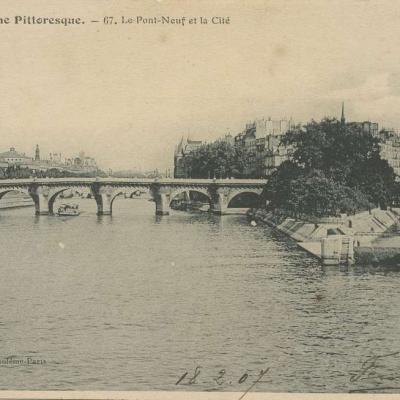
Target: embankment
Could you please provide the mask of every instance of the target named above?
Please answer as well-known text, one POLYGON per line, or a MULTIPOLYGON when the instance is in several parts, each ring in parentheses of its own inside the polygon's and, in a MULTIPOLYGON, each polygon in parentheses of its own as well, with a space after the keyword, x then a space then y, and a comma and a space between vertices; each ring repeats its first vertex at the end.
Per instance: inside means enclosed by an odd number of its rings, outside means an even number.
MULTIPOLYGON (((332 241, 333 239, 337 242, 340 237, 351 242, 348 251, 352 253, 345 260, 361 264, 384 263, 399 264, 398 257, 400 251, 399 218, 399 209, 385 210, 376 209, 347 216, 319 218, 308 216, 302 216, 302 218, 293 218, 282 212, 273 212, 261 209, 252 212, 253 217, 258 221, 270 225, 293 239, 305 250, 324 261, 323 244, 325 240, 325 249, 328 249, 327 240, 332 241)), ((332 248, 329 257, 332 259, 340 256, 344 242, 340 240, 339 249, 332 248)))

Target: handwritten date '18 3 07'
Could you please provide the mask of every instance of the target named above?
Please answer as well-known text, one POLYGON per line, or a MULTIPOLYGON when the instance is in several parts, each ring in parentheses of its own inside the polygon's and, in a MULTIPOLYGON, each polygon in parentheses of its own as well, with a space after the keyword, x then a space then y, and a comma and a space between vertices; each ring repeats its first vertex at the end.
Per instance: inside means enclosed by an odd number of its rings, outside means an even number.
MULTIPOLYGON (((241 384, 245 383, 254 385, 260 382, 261 378, 268 372, 269 368, 261 371, 257 374, 253 376, 245 371, 240 377, 235 378, 229 375, 225 369, 220 369, 211 379, 209 383, 213 384, 217 384, 219 386, 226 385, 230 385, 234 383, 241 384)), ((198 383, 200 378, 201 372, 201 366, 197 366, 192 373, 187 372, 189 371, 184 372, 176 382, 175 385, 194 385, 198 383)))

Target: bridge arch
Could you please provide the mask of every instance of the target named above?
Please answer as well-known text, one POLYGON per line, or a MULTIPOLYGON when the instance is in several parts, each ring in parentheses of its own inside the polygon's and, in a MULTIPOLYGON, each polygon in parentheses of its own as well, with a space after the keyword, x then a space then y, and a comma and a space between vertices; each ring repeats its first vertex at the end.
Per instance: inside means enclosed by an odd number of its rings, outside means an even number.
POLYGON ((135 189, 137 190, 130 191, 132 192, 128 194, 128 197, 131 198, 141 197, 141 196, 144 192, 139 189, 135 189))
POLYGON ((123 188, 123 194, 124 194, 126 198, 144 198, 144 197, 149 195, 150 191, 150 187, 136 186, 131 186, 129 187, 123 188))
POLYGON ((58 196, 62 193, 66 191, 72 189, 70 188, 64 188, 56 191, 56 192, 49 196, 48 205, 48 210, 50 215, 54 214, 54 204, 58 196))
POLYGON ((232 193, 228 196, 226 204, 227 204, 227 208, 236 208, 236 204, 242 202, 242 205, 238 206, 241 208, 249 208, 256 207, 260 204, 261 196, 261 190, 257 189, 241 189, 243 190, 238 190, 232 193))
POLYGON ((112 215, 114 200, 115 202, 116 198, 124 194, 124 192, 122 191, 118 191, 114 193, 113 194, 113 195, 110 201, 110 215, 112 215))
POLYGON ((0 199, 1 199, 7 194, 11 192, 17 192, 30 196, 30 194, 28 190, 27 189, 17 188, 7 188, 5 189, 1 189, 0 192, 0 199))
POLYGON ((171 205, 172 201, 178 196, 183 193, 187 192, 190 197, 190 192, 196 193, 200 193, 202 195, 207 199, 210 206, 211 208, 212 200, 212 199, 207 189, 205 188, 180 188, 170 193, 169 200, 169 205, 171 205))
POLYGON ((60 195, 66 191, 70 190, 73 191, 77 191, 77 189, 79 189, 83 192, 87 192, 88 188, 84 186, 70 186, 68 187, 62 187, 53 189, 49 192, 48 201, 48 213, 51 215, 55 214, 54 213, 54 205, 57 199, 60 195))
POLYGON ((112 215, 114 202, 118 198, 139 198, 148 193, 149 191, 142 187, 130 186, 118 186, 114 188, 110 187, 104 191, 95 191, 94 196, 93 196, 96 201, 98 209, 98 215, 112 215))
MULTIPOLYGON (((25 189, 17 187, 18 188, 5 188, 0 190, 0 202, 3 198, 3 197, 12 192, 17 193, 23 194, 29 197, 32 201, 32 202, 34 201, 33 197, 31 195, 28 190, 29 189, 25 189)), ((31 203, 33 204, 35 203, 31 203)))

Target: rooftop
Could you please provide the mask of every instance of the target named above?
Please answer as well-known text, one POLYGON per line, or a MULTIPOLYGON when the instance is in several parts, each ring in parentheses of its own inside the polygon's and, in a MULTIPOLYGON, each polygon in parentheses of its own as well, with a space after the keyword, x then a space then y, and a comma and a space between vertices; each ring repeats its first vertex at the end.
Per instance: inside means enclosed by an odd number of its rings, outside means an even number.
POLYGON ((0 153, 0 159, 11 158, 30 158, 25 155, 26 154, 18 153, 13 146, 12 148, 11 146, 10 150, 2 153, 0 153))

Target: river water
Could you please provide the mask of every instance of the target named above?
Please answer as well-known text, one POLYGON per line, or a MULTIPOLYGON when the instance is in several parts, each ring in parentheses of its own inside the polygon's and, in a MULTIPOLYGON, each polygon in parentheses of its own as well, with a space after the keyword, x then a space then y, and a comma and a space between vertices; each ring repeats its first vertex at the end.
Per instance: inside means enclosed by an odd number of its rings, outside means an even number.
POLYGON ((0 389, 71 390, 206 390, 245 391, 260 375, 261 370, 268 370, 252 391, 343 392, 364 388, 378 389, 399 386, 400 348, 400 272, 381 268, 323 267, 289 240, 265 226, 251 227, 244 216, 220 216, 180 212, 164 217, 154 216, 154 203, 143 200, 121 200, 114 202, 114 216, 97 217, 94 200, 81 200, 82 215, 74 218, 50 217, 33 217, 33 208, 1 210, 0 351, 0 389))

